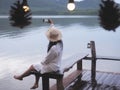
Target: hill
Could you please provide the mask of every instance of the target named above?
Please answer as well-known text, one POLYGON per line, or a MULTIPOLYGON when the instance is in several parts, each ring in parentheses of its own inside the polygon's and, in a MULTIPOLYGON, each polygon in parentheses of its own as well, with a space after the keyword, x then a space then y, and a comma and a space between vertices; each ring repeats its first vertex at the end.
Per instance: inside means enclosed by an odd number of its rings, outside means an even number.
MULTIPOLYGON (((96 14, 99 8, 99 4, 101 0, 86 0, 79 2, 75 2, 76 6, 76 9, 74 11, 70 12, 68 11, 66 7, 68 2, 67 0, 28 0, 28 3, 30 7, 33 14, 36 15, 34 14, 41 15, 60 15, 69 14, 67 15, 72 14, 96 14)), ((0 14, 9 14, 10 6, 14 4, 12 3, 16 1, 14 0, 0 0, 0 14)))

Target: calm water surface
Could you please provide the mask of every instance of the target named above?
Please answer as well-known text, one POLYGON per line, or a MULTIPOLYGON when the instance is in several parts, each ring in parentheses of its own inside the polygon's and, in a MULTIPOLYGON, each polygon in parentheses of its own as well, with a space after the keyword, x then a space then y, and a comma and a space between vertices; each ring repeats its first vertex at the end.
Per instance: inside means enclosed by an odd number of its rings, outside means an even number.
MULTIPOLYGON (((13 74, 17 74, 22 72, 32 64, 35 63, 40 63, 40 62, 45 55, 46 53, 48 41, 44 33, 48 30, 49 24, 44 23, 43 24, 42 19, 47 17, 34 16, 32 20, 32 24, 23 29, 21 29, 14 27, 10 26, 8 18, 4 17, 0 17, 0 90, 29 90, 29 88, 33 83, 33 79, 29 79, 31 78, 35 78, 31 76, 27 78, 23 81, 21 82, 13 79, 13 74), (14 84, 16 84, 16 87, 14 87, 14 84)), ((109 32, 105 30, 99 26, 99 22, 97 17, 86 17, 82 16, 75 17, 71 16, 67 17, 65 16, 63 17, 53 16, 49 18, 52 18, 55 23, 56 28, 57 28, 61 31, 63 35, 64 47, 63 58, 65 58, 72 54, 79 52, 84 53, 90 53, 90 51, 87 47, 87 43, 88 43, 92 40, 96 42, 96 47, 97 55, 104 56, 116 57, 120 57, 120 27, 116 28, 116 32, 109 32)), ((103 61, 99 60, 98 62, 97 60, 97 70, 102 71, 116 72, 120 73, 120 62, 116 61, 103 61)), ((90 64, 92 64, 88 61, 84 61, 84 68, 86 69, 90 69, 90 64)))

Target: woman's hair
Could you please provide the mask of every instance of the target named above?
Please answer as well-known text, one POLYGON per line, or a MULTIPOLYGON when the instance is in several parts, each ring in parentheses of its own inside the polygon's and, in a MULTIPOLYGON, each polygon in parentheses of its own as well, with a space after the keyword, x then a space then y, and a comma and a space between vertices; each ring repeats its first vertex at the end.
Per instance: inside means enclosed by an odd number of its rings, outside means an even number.
POLYGON ((50 41, 48 45, 47 53, 49 50, 50 50, 52 46, 58 44, 56 43, 60 43, 60 44, 63 50, 63 44, 62 40, 58 40, 60 41, 52 42, 50 41))

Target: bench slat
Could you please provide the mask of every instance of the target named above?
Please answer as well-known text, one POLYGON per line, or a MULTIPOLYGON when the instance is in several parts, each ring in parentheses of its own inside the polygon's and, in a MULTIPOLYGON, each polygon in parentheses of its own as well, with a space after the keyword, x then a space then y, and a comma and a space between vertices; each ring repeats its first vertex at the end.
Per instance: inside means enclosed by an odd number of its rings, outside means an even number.
MULTIPOLYGON (((76 70, 74 71, 68 75, 68 76, 63 79, 63 84, 65 89, 68 85, 70 85, 81 73, 82 75, 82 71, 78 70, 76 70)), ((49 89, 52 90, 57 90, 56 84, 54 85, 49 89)))

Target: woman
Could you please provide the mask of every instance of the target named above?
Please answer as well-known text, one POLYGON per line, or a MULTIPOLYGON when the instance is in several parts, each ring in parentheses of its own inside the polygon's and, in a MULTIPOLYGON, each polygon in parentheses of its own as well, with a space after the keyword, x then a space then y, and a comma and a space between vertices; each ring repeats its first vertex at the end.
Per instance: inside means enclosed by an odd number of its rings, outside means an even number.
MULTIPOLYGON (((23 80, 23 78, 30 75, 32 71, 36 71, 42 73, 40 74, 51 72, 55 71, 53 72, 55 72, 61 69, 60 68, 60 67, 62 55, 63 47, 62 36, 61 32, 53 27, 53 23, 52 20, 48 20, 48 23, 52 24, 51 25, 51 26, 47 32, 46 31, 46 35, 49 41, 49 43, 46 57, 44 59, 41 63, 42 64, 34 64, 29 67, 23 74, 19 75, 15 75, 14 78, 18 80, 23 80)), ((34 84, 31 88, 32 89, 38 88, 38 84, 39 80, 40 77, 36 75, 35 76, 35 80, 36 80, 34 84)))

